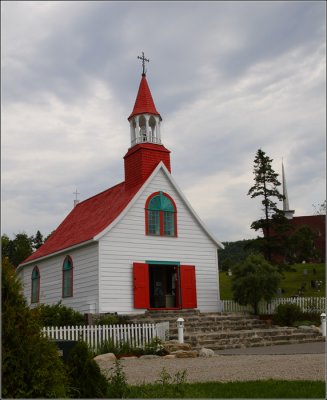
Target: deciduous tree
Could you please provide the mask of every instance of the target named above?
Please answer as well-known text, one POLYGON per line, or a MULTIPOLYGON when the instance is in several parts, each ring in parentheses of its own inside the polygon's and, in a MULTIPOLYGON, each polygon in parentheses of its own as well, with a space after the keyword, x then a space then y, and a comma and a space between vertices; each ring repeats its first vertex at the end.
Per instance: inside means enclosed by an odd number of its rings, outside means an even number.
POLYGON ((258 305, 261 299, 263 299, 268 302, 272 299, 277 290, 281 276, 275 267, 273 266, 261 255, 256 254, 248 256, 245 261, 237 266, 233 270, 232 283, 233 299, 242 305, 250 305, 254 308, 254 313, 258 314, 258 305))

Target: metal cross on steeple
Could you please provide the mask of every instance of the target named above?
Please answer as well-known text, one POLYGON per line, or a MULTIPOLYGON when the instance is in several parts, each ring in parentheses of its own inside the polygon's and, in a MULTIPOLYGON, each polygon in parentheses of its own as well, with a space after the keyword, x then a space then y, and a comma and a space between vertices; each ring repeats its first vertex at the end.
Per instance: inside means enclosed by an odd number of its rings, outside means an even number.
POLYGON ((145 75, 145 61, 148 62, 151 60, 145 58, 144 56, 144 52, 142 52, 142 57, 138 56, 136 57, 141 60, 142 60, 142 64, 143 70, 142 75, 145 75))
POLYGON ((77 199, 78 194, 80 194, 77 190, 77 188, 75 192, 72 193, 75 194, 74 207, 76 207, 79 202, 78 197, 77 199))
POLYGON ((77 191, 77 188, 75 192, 72 193, 75 194, 75 201, 78 200, 77 196, 79 195, 77 194, 81 194, 77 191))

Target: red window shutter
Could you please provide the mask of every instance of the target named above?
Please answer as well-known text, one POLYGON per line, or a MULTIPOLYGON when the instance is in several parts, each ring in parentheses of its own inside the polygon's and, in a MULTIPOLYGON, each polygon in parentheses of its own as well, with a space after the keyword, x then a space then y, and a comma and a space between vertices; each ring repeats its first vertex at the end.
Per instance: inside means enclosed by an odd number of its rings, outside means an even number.
POLYGON ((191 266, 181 265, 180 268, 181 295, 182 308, 196 308, 197 306, 196 285, 195 266, 191 266))
POLYGON ((148 264, 140 263, 133 263, 133 267, 134 289, 134 308, 149 308, 150 304, 149 287, 149 271, 148 264))

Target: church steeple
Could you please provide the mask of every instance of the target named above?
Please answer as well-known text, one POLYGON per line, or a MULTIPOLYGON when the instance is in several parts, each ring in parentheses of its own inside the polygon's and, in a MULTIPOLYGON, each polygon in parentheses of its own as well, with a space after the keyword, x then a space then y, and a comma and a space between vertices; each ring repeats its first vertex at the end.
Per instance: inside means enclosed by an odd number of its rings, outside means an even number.
POLYGON ((170 151, 163 146, 161 142, 161 138, 160 125, 162 120, 161 116, 157 110, 153 100, 149 86, 147 82, 145 71, 144 62, 149 60, 144 57, 144 53, 142 51, 142 57, 137 57, 142 60, 143 70, 142 76, 132 113, 128 118, 130 125, 130 132, 131 146, 124 158, 125 168, 125 182, 126 190, 145 181, 160 162, 162 161, 170 172, 170 151))
POLYGON ((293 218, 294 210, 290 210, 289 207, 289 201, 286 183, 286 179, 284 169, 283 160, 282 163, 282 184, 284 200, 283 201, 283 208, 284 214, 287 219, 291 219, 293 218))
POLYGON ((149 60, 144 57, 144 53, 142 51, 142 57, 137 57, 142 60, 143 70, 142 76, 135 102, 132 112, 128 118, 130 123, 131 143, 131 147, 139 143, 150 143, 161 144, 160 124, 162 119, 156 108, 147 82, 144 64, 145 61, 149 62, 149 60))

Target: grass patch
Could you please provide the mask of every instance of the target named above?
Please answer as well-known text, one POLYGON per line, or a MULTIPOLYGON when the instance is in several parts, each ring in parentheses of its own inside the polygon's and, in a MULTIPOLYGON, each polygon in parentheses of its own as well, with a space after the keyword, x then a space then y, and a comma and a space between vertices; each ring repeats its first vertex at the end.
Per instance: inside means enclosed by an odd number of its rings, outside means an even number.
POLYGON ((274 399, 281 398, 285 399, 292 398, 306 398, 325 399, 325 383, 322 381, 291 381, 269 380, 260 381, 238 382, 230 382, 224 383, 218 382, 196 383, 186 383, 170 385, 154 384, 131 386, 129 391, 128 398, 223 398, 243 398, 260 399, 267 398, 274 399))
MULTIPOLYGON (((298 294, 298 290, 304 286, 303 297, 325 297, 325 264, 305 264, 295 264, 291 265, 288 271, 283 272, 283 276, 279 286, 283 289, 283 294, 275 297, 289 297, 298 294), (311 287, 311 280, 323 281, 320 290, 311 287), (303 275, 305 268, 307 270, 307 274, 303 275), (316 272, 314 275, 314 268, 316 272)), ((231 277, 225 272, 219 272, 220 286, 220 294, 222 300, 231 300, 233 299, 231 287, 231 277)))

